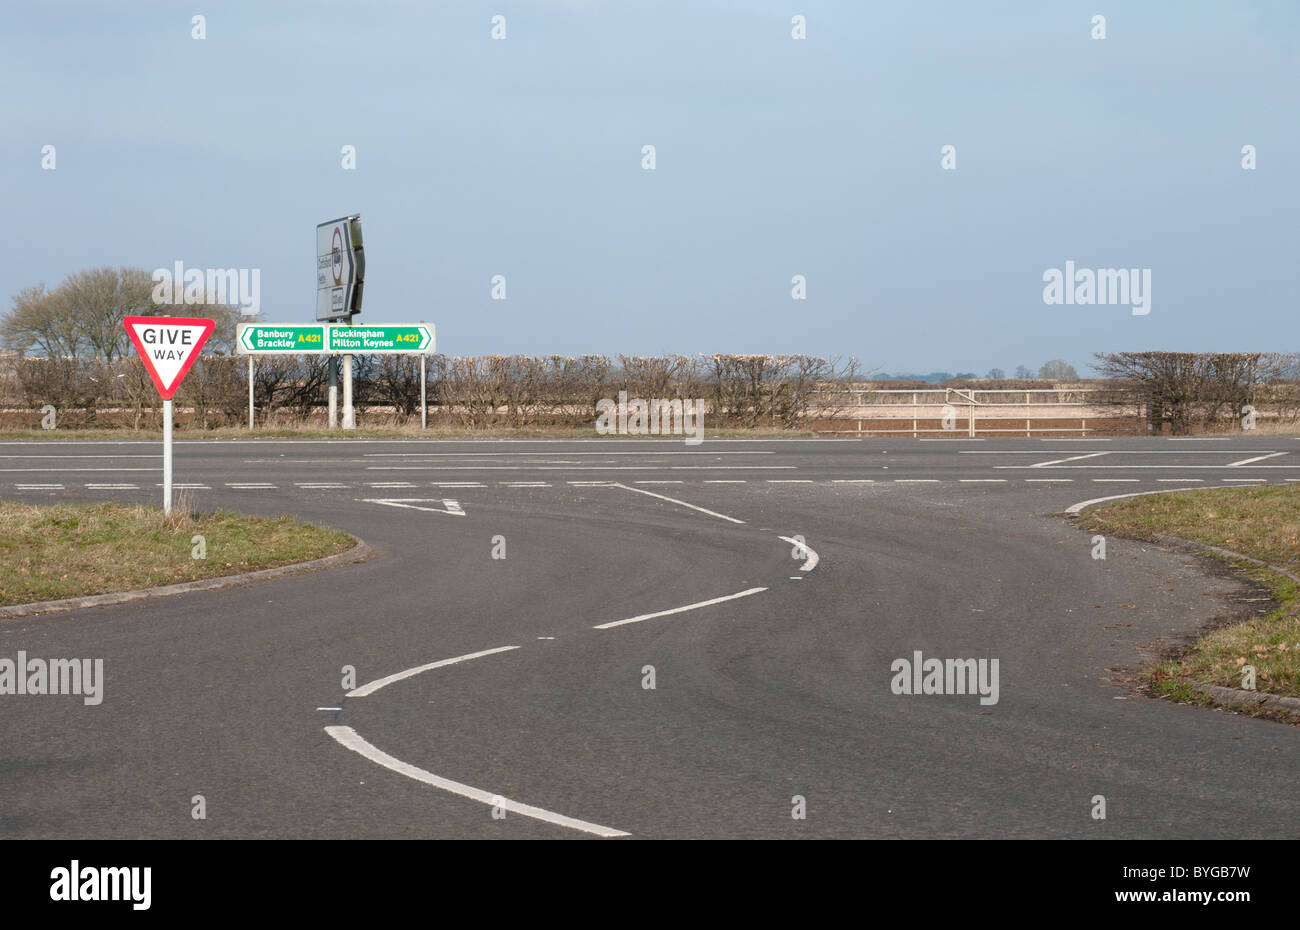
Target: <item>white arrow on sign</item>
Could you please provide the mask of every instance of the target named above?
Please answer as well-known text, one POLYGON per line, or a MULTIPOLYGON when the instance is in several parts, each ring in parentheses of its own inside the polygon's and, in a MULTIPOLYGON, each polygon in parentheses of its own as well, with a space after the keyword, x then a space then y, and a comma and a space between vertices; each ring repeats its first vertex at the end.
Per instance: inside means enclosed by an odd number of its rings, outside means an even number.
POLYGON ((365 502, 429 512, 442 513, 459 516, 465 516, 465 512, 457 501, 448 499, 430 499, 404 498, 402 499, 361 499, 365 502), (443 504, 442 508, 423 506, 417 506, 417 504, 430 504, 433 503, 443 504))

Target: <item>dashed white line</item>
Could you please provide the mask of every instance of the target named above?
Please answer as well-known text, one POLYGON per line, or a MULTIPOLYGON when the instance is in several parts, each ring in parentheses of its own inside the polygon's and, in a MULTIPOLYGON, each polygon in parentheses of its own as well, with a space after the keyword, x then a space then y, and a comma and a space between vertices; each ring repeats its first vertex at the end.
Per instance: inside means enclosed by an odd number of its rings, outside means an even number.
POLYGON ((417 486, 410 482, 366 482, 366 486, 376 488, 413 488, 417 486))
POLYGON ((349 487, 349 485, 335 482, 294 482, 295 486, 304 489, 344 489, 349 487))
POLYGON ((939 479, 894 479, 894 483, 939 483, 939 479))
POLYGON ((17 490, 63 490, 64 486, 61 484, 16 484, 17 490))
POLYGON ((874 479, 832 479, 832 483, 874 483, 874 479))
POLYGON ((1095 483, 1136 483, 1140 481, 1140 479, 1134 478, 1125 478, 1109 479, 1095 478, 1090 480, 1095 483))
POLYGON ((681 484, 685 483, 681 480, 639 480, 634 482, 634 484, 643 485, 681 484))
POLYGON ((741 484, 748 482, 744 479, 705 479, 702 483, 733 484, 741 484))
POLYGON ((515 488, 536 487, 551 487, 552 485, 546 482, 503 482, 503 486, 515 488))
POLYGON ((766 483, 780 483, 784 484, 789 483, 815 483, 810 479, 766 479, 766 483))
POLYGON ((1058 483, 1062 482, 1067 483, 1071 483, 1076 479, 1056 478, 1048 478, 1030 479, 1023 479, 1028 483, 1058 483))
POLYGON ((959 483, 1005 483, 1008 479, 959 479, 959 483))
POLYGON ((88 483, 84 486, 89 490, 134 490, 139 488, 134 484, 120 484, 98 483, 88 483))
POLYGON ((530 818, 604 837, 628 836, 627 832, 565 816, 540 808, 507 799, 497 794, 444 778, 395 758, 374 747, 351 728, 343 726, 324 727, 329 735, 345 747, 390 770, 448 792, 530 818))
POLYGON ((241 490, 254 490, 277 489, 277 485, 266 483, 233 483, 227 482, 226 486, 232 489, 241 490))
POLYGON ((353 698, 366 697, 391 684, 430 670, 455 664, 490 655, 514 650, 521 647, 514 645, 499 647, 437 661, 408 669, 368 683, 347 693, 346 697, 353 698))
POLYGON ((768 590, 766 587, 755 587, 744 591, 716 598, 679 607, 596 625, 593 629, 606 629, 688 611, 759 593, 768 590))

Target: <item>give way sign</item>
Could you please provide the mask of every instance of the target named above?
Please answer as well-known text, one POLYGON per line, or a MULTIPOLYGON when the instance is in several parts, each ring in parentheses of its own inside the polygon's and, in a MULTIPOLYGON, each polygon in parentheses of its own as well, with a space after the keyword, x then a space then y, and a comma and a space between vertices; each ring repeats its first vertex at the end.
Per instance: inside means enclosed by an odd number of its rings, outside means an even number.
POLYGON ((131 340, 144 363, 162 399, 171 400, 203 346, 215 328, 215 321, 210 319, 136 316, 124 317, 123 323, 131 340))

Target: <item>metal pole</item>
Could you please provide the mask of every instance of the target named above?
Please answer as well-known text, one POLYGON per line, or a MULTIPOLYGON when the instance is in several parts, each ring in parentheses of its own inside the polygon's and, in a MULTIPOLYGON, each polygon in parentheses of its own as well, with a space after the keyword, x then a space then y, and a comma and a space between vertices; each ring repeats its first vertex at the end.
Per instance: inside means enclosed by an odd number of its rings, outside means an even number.
POLYGON ((353 401, 353 387, 352 354, 343 354, 342 358, 343 372, 343 391, 342 428, 346 430, 355 429, 355 415, 353 401))
POLYGON ((328 430, 338 429, 338 360, 336 356, 328 356, 329 376, 328 401, 328 430))
POLYGON ((421 401, 421 426, 422 430, 427 429, 427 366, 426 364, 427 356, 422 353, 420 357, 421 401))
POLYGON ((172 507, 173 460, 172 431, 173 403, 171 399, 163 400, 163 506, 164 514, 170 514, 172 507))
POLYGON ((254 357, 250 354, 248 358, 248 382, 249 404, 249 428, 251 432, 254 428, 254 357))

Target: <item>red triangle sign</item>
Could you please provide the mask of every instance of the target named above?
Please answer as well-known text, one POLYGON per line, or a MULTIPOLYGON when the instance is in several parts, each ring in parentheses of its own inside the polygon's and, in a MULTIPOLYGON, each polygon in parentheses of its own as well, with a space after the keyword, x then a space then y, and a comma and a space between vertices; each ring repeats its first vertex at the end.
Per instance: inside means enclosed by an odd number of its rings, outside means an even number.
POLYGON ((161 396, 165 401, 172 398, 205 343, 215 328, 215 321, 210 319, 139 316, 128 316, 122 320, 128 334, 161 396))

